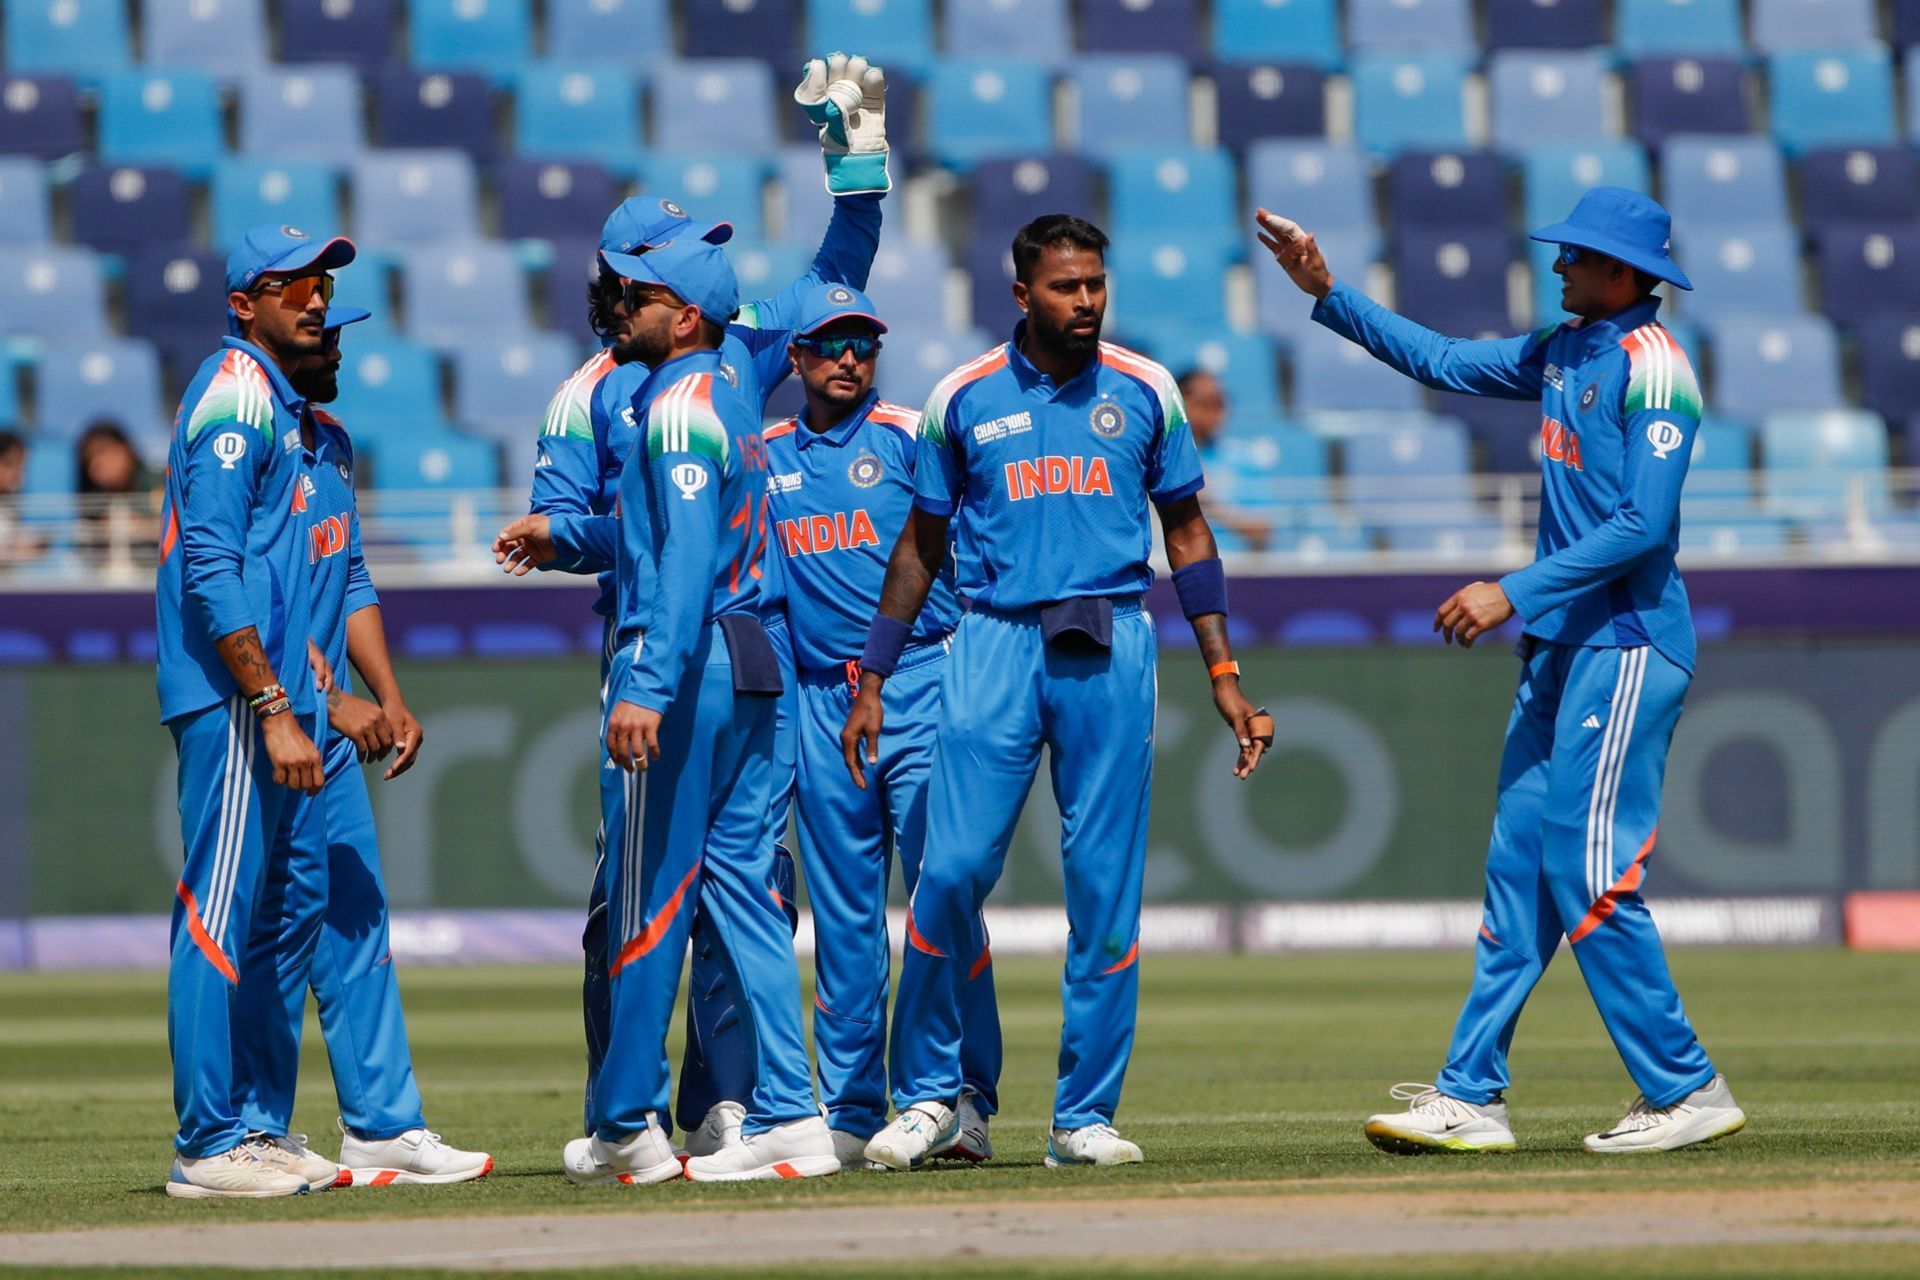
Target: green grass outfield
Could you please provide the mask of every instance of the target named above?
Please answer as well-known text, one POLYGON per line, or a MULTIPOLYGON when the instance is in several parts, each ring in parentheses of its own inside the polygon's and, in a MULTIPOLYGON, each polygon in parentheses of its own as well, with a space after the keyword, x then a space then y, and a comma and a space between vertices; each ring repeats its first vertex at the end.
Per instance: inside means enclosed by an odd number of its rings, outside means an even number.
MULTIPOLYGON (((579 1131, 581 1059, 577 975, 568 969, 408 969, 402 979, 428 1120, 454 1143, 491 1149, 497 1172, 477 1185, 322 1194, 293 1201, 186 1205, 163 1196, 172 1126, 162 974, 0 977, 0 1230, 29 1230, 165 1222, 463 1215, 871 1202, 903 1205, 940 1198, 1177 1196, 1543 1186, 1585 1190, 1729 1190, 1920 1178, 1920 957, 1818 951, 1676 953, 1673 966, 1699 1031, 1751 1116, 1749 1131, 1709 1150, 1617 1161, 1585 1155, 1579 1137, 1617 1117, 1633 1092, 1565 953, 1546 978, 1519 1030, 1511 1104, 1522 1151, 1510 1157, 1404 1160, 1376 1153, 1359 1134, 1364 1115, 1386 1107, 1391 1082, 1431 1077, 1470 974, 1470 954, 1145 958, 1140 1032, 1119 1123, 1149 1154, 1144 1167, 1050 1172, 1040 1164, 1059 1022, 1057 960, 1007 959, 996 964, 1008 1054, 992 1165, 911 1175, 852 1175, 801 1183, 576 1189, 557 1172, 561 1144, 579 1131)), ((1807 1268, 1861 1274, 1920 1274, 1920 1252, 1864 1239, 1858 1247, 1674 1254, 1674 1269, 1741 1275, 1807 1268)), ((332 1153, 334 1110, 322 1043, 310 1018, 298 1123, 332 1153)), ((1394 1273, 1505 1275, 1517 1259, 1424 1263, 1396 1258, 1394 1273)), ((1363 1275, 1362 1265, 1330 1261, 1304 1274, 1363 1275)), ((944 1267, 947 1276, 1004 1274, 944 1267)), ((1207 1264, 1207 1274, 1236 1274, 1235 1266, 1207 1264)))

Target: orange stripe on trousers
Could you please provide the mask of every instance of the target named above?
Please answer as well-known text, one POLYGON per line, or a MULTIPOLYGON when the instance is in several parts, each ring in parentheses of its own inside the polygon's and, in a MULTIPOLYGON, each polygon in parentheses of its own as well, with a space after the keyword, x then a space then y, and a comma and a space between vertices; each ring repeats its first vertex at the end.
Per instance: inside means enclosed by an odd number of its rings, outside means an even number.
POLYGON ((1128 952, 1116 963, 1104 971, 1101 976, 1107 976, 1121 971, 1131 966, 1137 961, 1139 952, 1139 944, 1137 939, 1128 952))
POLYGON ((236 969, 204 927, 194 895, 181 880, 177 885, 177 894, 185 905, 189 935, 208 960, 229 982, 237 985, 238 978, 236 969))
POLYGON ((1596 929, 1610 917, 1622 897, 1637 890, 1644 878, 1646 861, 1653 849, 1658 828, 1649 836, 1619 880, 1592 906, 1583 920, 1569 936, 1569 943, 1578 943, 1596 929))
POLYGON ((641 932, 625 945, 609 969, 609 977, 617 976, 626 965, 647 954, 657 946, 671 926, 687 891, 693 884, 700 870, 700 865, 697 861, 659 913, 641 932))

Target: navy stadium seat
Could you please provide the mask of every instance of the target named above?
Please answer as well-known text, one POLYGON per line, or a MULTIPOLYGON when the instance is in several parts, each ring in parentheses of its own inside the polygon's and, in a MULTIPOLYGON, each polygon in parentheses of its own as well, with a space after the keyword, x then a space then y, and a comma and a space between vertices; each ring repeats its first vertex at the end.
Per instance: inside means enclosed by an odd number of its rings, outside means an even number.
MULTIPOLYGON (((1905 421, 1920 418, 1920 316, 1868 320, 1855 327, 1859 358, 1861 404, 1892 421, 1905 421)), ((1911 466, 1920 461, 1920 457, 1908 456, 1907 463, 1911 466)))
POLYGON ((1215 88, 1218 141, 1238 153, 1258 139, 1270 137, 1321 137, 1326 132, 1325 73, 1309 63, 1216 63, 1209 72, 1215 88))
POLYGON ((1892 143, 1895 139, 1892 69, 1886 49, 1876 43, 1843 50, 1790 49, 1775 53, 1767 59, 1771 92, 1771 125, 1774 137, 1792 156, 1817 146, 1892 143))
POLYGON ((1485 12, 1489 48, 1589 48, 1609 44, 1605 4, 1600 0, 1486 0, 1485 12))
POLYGON ((683 54, 695 58, 750 57, 776 65, 785 74, 797 68, 802 58, 800 21, 798 0, 683 0, 678 7, 682 20, 683 54))
POLYGON ((589 163, 564 163, 518 159, 503 162, 494 172, 499 196, 501 234, 508 238, 569 239, 596 238, 608 212, 619 202, 620 191, 612 175, 604 167, 589 163))
POLYGON ((294 225, 318 235, 342 227, 336 174, 330 167, 314 161, 277 162, 263 159, 223 160, 214 170, 210 199, 213 247, 223 252, 230 250, 254 227, 266 224, 294 225))
MULTIPOLYGON (((1271 258, 1250 232, 1247 239, 1247 255, 1258 269, 1254 270, 1256 314, 1259 329, 1287 347, 1303 334, 1320 328, 1311 321, 1312 300, 1301 293, 1279 269, 1264 267, 1271 258)), ((1336 275, 1352 281, 1365 281, 1380 252, 1379 234, 1368 226, 1315 232, 1316 240, 1336 275)))
POLYGON ((3 11, 7 69, 18 74, 51 74, 90 77, 125 68, 130 60, 128 0, 8 0, 3 11))
POLYGON ((49 240, 51 233, 48 184, 45 166, 39 161, 30 157, 0 157, 0 243, 37 243, 49 240))
POLYGON ((1893 45, 1900 48, 1909 48, 1920 45, 1920 0, 1891 0, 1893 45))
POLYGON ((105 163, 126 164, 160 163, 173 165, 194 177, 204 176, 225 150, 218 91, 212 79, 196 70, 171 72, 126 72, 107 77, 102 86, 98 123, 99 157, 105 163))
POLYGON ((1656 150, 1677 134, 1729 133, 1744 134, 1750 129, 1744 64, 1734 58, 1689 57, 1647 57, 1633 64, 1630 75, 1631 93, 1634 103, 1634 136, 1647 146, 1656 150))
POLYGON ((69 335, 96 336, 106 329, 102 267, 96 255, 88 250, 62 245, 21 246, 0 244, 0 335, 64 336, 69 335))
POLYGON ((37 373, 39 430, 42 436, 73 438, 96 419, 109 418, 122 422, 129 430, 145 436, 155 433, 162 396, 159 360, 153 347, 140 339, 95 336, 68 338, 47 343, 40 354, 37 373))
POLYGON ((183 244, 147 243, 130 256, 123 281, 129 332, 156 345, 177 379, 184 379, 217 344, 225 329, 226 296, 223 256, 183 244))
POLYGON ((1397 230, 1414 227, 1431 228, 1465 227, 1481 229, 1506 225, 1507 217, 1506 168, 1496 156, 1486 152, 1407 152, 1399 154, 1388 169, 1388 206, 1390 223, 1397 230))
POLYGON ((1555 140, 1587 140, 1614 136, 1604 90, 1605 64, 1600 54, 1506 51, 1493 54, 1489 60, 1492 141, 1495 148, 1514 156, 1541 142, 1555 140))
POLYGON ((372 151, 353 164, 352 181, 357 236, 372 244, 468 238, 478 234, 476 176, 471 160, 463 151, 423 150, 372 151))
POLYGON ((1880 38, 1874 0, 1750 0, 1751 45, 1763 54, 1790 48, 1828 49, 1869 42, 1880 38))
POLYGON ((347 164, 364 149, 360 76, 349 67, 313 66, 293 69, 279 68, 246 76, 240 80, 239 152, 269 157, 314 159, 336 164, 347 164))
POLYGON ((969 291, 972 328, 1001 337, 1008 336, 1022 316, 1010 295, 1014 274, 1009 237, 992 236, 976 240, 967 253, 965 265, 969 291))
POLYGON ((593 60, 614 59, 637 66, 659 56, 671 56, 674 51, 667 0, 548 0, 546 7, 546 57, 558 60, 593 60))
POLYGON ((1824 237, 1820 246, 1821 309, 1837 324, 1848 327, 1868 316, 1920 317, 1920 226, 1910 225, 1879 228, 1836 230, 1824 237))
POLYGON ((75 241, 105 252, 125 254, 148 242, 186 240, 190 233, 189 191, 179 173, 168 168, 92 167, 77 175, 69 190, 75 241))
POLYGON ((1622 56, 1633 60, 1652 54, 1667 55, 1680 54, 1740 57, 1744 52, 1740 0, 1615 0, 1615 42, 1622 56))
POLYGON ((938 62, 927 84, 928 143, 942 163, 963 170, 973 162, 996 156, 1013 156, 1049 152, 1053 146, 1051 74, 1038 62, 1004 59, 967 59, 949 56, 938 62))
POLYGON ((1231 157, 1220 149, 1180 147, 1124 150, 1114 153, 1109 164, 1109 233, 1116 235, 1216 234, 1231 239, 1240 229, 1237 173, 1231 157))
POLYGON ((1393 259, 1396 277, 1398 310, 1419 322, 1455 336, 1507 335, 1511 330, 1506 279, 1512 256, 1511 234, 1504 228, 1409 228, 1399 236, 1393 259))
POLYGON ((409 0, 410 65, 423 70, 463 70, 483 72, 503 84, 531 57, 531 15, 528 0, 409 0))
POLYGON ((944 0, 941 49, 946 58, 996 60, 1006 58, 1035 59, 1057 65, 1069 57, 1073 46, 1065 0, 944 0))
POLYGON ((401 263, 401 275, 409 333, 430 347, 450 353, 479 336, 491 342, 514 340, 528 333, 530 321, 526 283, 520 263, 509 246, 496 241, 443 239, 411 248, 401 263))
POLYGON ((553 332, 516 335, 498 343, 466 345, 453 352, 454 416, 461 426, 510 445, 530 439, 556 388, 578 368, 582 356, 576 342, 553 332))
POLYGON ((642 157, 640 86, 637 76, 625 66, 601 62, 571 61, 530 66, 518 76, 515 96, 515 153, 544 159, 592 161, 626 175, 638 170, 642 157))
POLYGON ((1620 186, 1643 192, 1650 191, 1648 162, 1644 150, 1636 144, 1622 140, 1599 140, 1575 143, 1552 143, 1526 150, 1520 157, 1525 227, 1530 230, 1564 219, 1587 190, 1598 185, 1620 186))
POLYGON ((946 298, 950 262, 944 246, 938 241, 924 242, 910 240, 902 236, 885 236, 875 256, 865 290, 886 322, 924 330, 936 329, 949 323, 946 298))
POLYGON ((493 118, 493 91, 484 75, 468 72, 431 72, 423 74, 398 66, 381 74, 376 95, 375 135, 379 145, 386 148, 458 148, 479 163, 489 162, 497 151, 493 118))
POLYGON ((770 151, 777 145, 774 117, 775 92, 767 64, 743 58, 714 58, 665 63, 650 80, 653 144, 659 148, 770 151))
POLYGON ((384 67, 395 57, 395 31, 399 0, 279 0, 278 8, 282 61, 289 63, 325 63, 351 65, 369 72, 384 67))
POLYGON ((1842 402, 1837 344, 1833 328, 1823 317, 1802 315, 1729 318, 1711 325, 1713 386, 1707 401, 1719 412, 1735 418, 1758 418, 1777 409, 1823 409, 1842 402))
POLYGON ((1081 39, 1078 47, 1089 52, 1165 52, 1191 59, 1200 52, 1201 44, 1196 0, 1082 0, 1079 9, 1081 39))
POLYGON ((743 243, 757 243, 765 238, 765 187, 770 171, 762 156, 684 152, 655 154, 647 165, 645 179, 647 192, 679 202, 694 217, 711 221, 727 220, 733 224, 735 237, 743 243))
POLYGON ((1377 155, 1388 156, 1407 148, 1436 149, 1463 148, 1468 145, 1464 98, 1470 63, 1465 56, 1445 53, 1431 54, 1410 50, 1356 57, 1351 74, 1354 94, 1354 133, 1361 145, 1377 155))
POLYGON ((86 149, 79 94, 72 80, 50 76, 11 76, 0 79, 0 154, 29 156, 52 160, 79 153, 86 149))
POLYGON ((144 0, 142 57, 150 66, 174 68, 193 68, 225 78, 250 73, 268 60, 267 31, 263 0, 144 0))
POLYGON ((1185 63, 1170 54, 1096 54, 1078 58, 1069 68, 1069 80, 1077 94, 1076 136, 1081 153, 1106 157, 1126 148, 1140 146, 1187 146, 1192 140, 1188 106, 1189 76, 1185 63))
POLYGON ((1008 241, 1016 230, 1039 215, 1064 210, 1083 210, 1093 207, 1094 171, 1090 163, 1071 153, 1055 153, 984 160, 974 167, 968 185, 972 194, 976 235, 1008 241))
MULTIPOLYGON (((922 76, 936 59, 932 0, 805 0, 806 50, 825 50, 836 47, 857 51, 887 72, 890 80, 899 72, 922 76)), ((889 117, 894 108, 889 102, 889 117)))
POLYGON ((1910 223, 1920 218, 1920 164, 1908 146, 1817 148, 1806 153, 1799 164, 1799 187, 1802 217, 1809 233, 1816 241, 1832 229, 1851 226, 1879 226, 1910 223))
POLYGON ((1476 48, 1472 7, 1468 0, 1347 0, 1347 45, 1357 53, 1383 50, 1470 53, 1476 48))
POLYGON ((1785 223, 1788 213, 1784 167, 1778 149, 1762 136, 1679 135, 1670 140, 1662 155, 1663 202, 1677 224, 1698 224, 1726 228, 1746 225, 1785 223))
POLYGON ((1418 411, 1422 405, 1419 385, 1374 358, 1361 347, 1320 326, 1311 325, 1303 329, 1294 340, 1290 363, 1291 411, 1297 416, 1328 412, 1342 413, 1376 410, 1399 412, 1418 411))
POLYGON ((1337 0, 1214 0, 1211 8, 1212 52, 1218 59, 1310 64, 1324 71, 1339 67, 1344 59, 1337 0))
POLYGON ((1476 444, 1484 472, 1492 474, 1527 474, 1537 470, 1541 461, 1540 436, 1543 415, 1538 400, 1517 400, 1442 392, 1435 394, 1435 411, 1462 421, 1476 444))

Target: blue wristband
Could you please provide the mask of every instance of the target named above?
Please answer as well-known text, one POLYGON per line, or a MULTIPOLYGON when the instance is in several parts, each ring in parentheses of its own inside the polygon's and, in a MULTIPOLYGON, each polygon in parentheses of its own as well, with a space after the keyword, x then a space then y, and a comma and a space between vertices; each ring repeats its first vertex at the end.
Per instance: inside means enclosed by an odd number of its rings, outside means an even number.
POLYGON ((889 678, 894 672, 913 630, 912 624, 876 612, 859 662, 860 669, 889 678))
POLYGON ((1222 562, 1217 556, 1187 564, 1173 572, 1172 580, 1185 617, 1190 620, 1206 614, 1226 614, 1228 610, 1226 579, 1222 562))

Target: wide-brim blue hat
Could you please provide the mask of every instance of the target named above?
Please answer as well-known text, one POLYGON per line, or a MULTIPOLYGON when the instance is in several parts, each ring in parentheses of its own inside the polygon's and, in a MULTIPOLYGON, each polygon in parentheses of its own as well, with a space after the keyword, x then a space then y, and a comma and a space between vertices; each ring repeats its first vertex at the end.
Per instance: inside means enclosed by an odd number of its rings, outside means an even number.
POLYGON ((356 256, 355 245, 346 237, 316 238, 293 226, 268 224, 251 229, 228 257, 226 271, 226 282, 229 292, 247 292, 262 276, 298 273, 315 269, 328 271, 349 265, 356 256))
POLYGON ((810 336, 831 325, 846 320, 866 321, 877 333, 888 333, 888 326, 880 319, 870 298, 861 291, 844 284, 822 283, 814 287, 803 297, 793 331, 798 336, 810 336))
POLYGON ((1581 197, 1569 218, 1531 233, 1530 240, 1591 250, 1689 291, 1692 283, 1671 258, 1671 217, 1665 208, 1645 194, 1624 188, 1603 186, 1591 189, 1581 197))
POLYGON ((739 307, 738 279, 719 242, 696 228, 681 237, 654 248, 640 256, 602 252, 601 257, 611 269, 623 278, 663 286, 687 303, 697 306, 705 318, 723 326, 731 322, 739 307))

